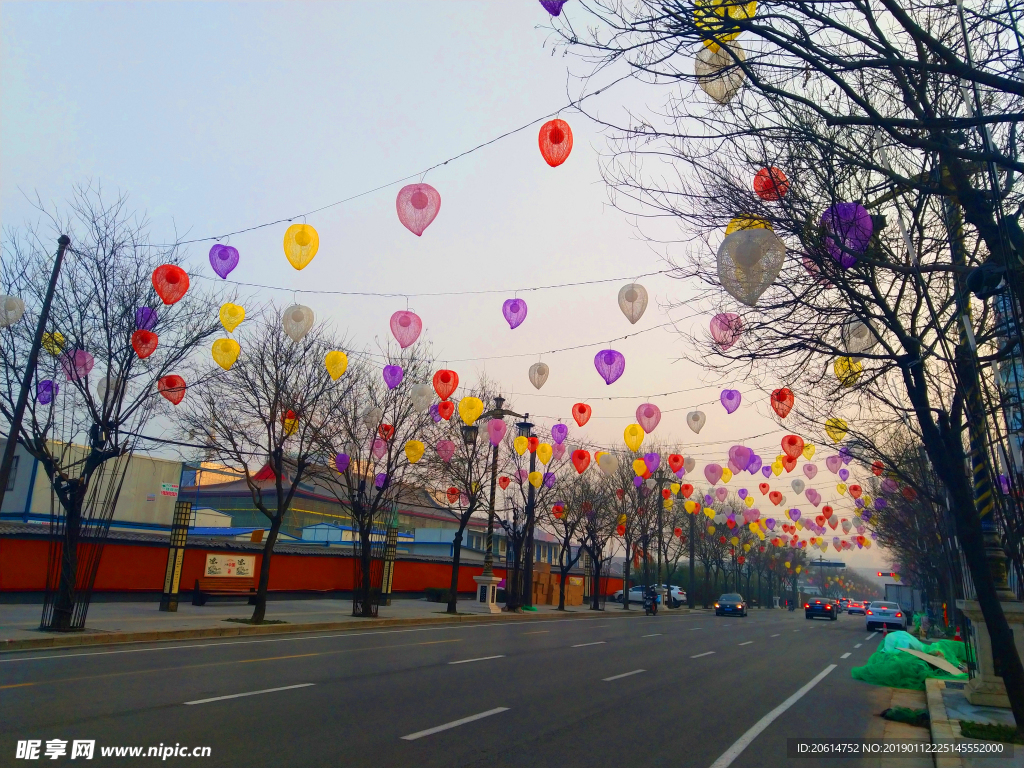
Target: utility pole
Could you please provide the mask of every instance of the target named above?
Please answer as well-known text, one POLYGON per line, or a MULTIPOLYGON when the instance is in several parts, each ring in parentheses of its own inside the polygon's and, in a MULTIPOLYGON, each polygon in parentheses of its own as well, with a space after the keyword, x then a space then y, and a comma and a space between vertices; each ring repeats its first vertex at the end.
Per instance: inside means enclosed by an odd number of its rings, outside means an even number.
MULTIPOLYGON (((688 607, 695 610, 695 526, 696 510, 689 514, 689 576, 688 607)), ((681 503, 684 503, 681 489, 679 495, 681 503)))
POLYGON ((26 365, 18 397, 12 417, 0 469, 0 507, 2 507, 18 442, 18 437, 26 408, 29 391, 36 367, 43 336, 48 318, 57 281, 60 273, 65 252, 70 243, 70 238, 62 234, 58 239, 58 248, 46 294, 45 294, 32 344, 26 365))

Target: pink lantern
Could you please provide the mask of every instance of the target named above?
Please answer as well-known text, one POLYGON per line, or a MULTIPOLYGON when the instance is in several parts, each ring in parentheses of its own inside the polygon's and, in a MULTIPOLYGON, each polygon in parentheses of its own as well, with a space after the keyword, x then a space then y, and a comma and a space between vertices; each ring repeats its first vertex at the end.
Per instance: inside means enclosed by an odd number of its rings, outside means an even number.
POLYGON ((387 453, 387 445, 385 441, 379 438, 374 440, 371 451, 374 458, 380 459, 387 453))
POLYGON ((555 443, 552 447, 552 452, 553 458, 557 460, 561 460, 565 456, 566 450, 566 446, 562 443, 555 443))
POLYGON ((662 414, 660 410, 657 406, 650 403, 646 403, 639 406, 636 411, 636 419, 639 424, 645 433, 649 434, 653 432, 660 422, 662 414))
POLYGON ((818 469, 816 465, 812 463, 806 463, 803 467, 803 471, 808 479, 812 479, 816 476, 818 469))
POLYGON ((403 225, 417 236, 421 236, 425 230, 437 216, 441 205, 441 197, 437 190, 427 184, 420 183, 405 186, 399 192, 396 199, 396 207, 399 220, 403 225))
POLYGON ((710 330, 713 338, 723 351, 728 350, 740 338, 743 328, 742 318, 734 313, 721 313, 714 316, 710 322, 710 330))
POLYGON ((507 425, 501 418, 494 418, 487 422, 487 429, 490 442, 492 446, 498 446, 503 439, 507 430, 507 425))
POLYGON ((62 367, 68 380, 78 380, 87 377, 93 368, 95 361, 93 355, 80 349, 64 355, 61 359, 62 367))
POLYGON ((452 459, 456 450, 456 446, 452 441, 446 440, 440 440, 436 445, 436 449, 438 454, 442 460, 447 463, 452 459))
POLYGON ((717 483, 722 478, 722 466, 713 463, 705 466, 704 473, 707 481, 713 485, 717 483))
POLYGON ((422 330, 422 322, 420 317, 416 313, 407 310, 395 312, 391 317, 390 322, 390 326, 392 333, 403 349, 414 343, 418 338, 422 330))

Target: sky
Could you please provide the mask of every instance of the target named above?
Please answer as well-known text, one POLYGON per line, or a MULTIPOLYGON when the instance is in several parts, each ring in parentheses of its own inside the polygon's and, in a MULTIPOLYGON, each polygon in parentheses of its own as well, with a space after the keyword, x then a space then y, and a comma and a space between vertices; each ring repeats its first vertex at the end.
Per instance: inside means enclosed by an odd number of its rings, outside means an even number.
MULTIPOLYGON (((0 225, 9 230, 39 219, 29 200, 37 196, 59 211, 77 183, 101 185, 106 194, 127 193, 134 208, 149 215, 153 242, 209 238, 347 201, 305 218, 320 234, 320 250, 310 266, 296 272, 281 249, 286 222, 230 237, 241 258, 230 280, 279 288, 257 289, 221 284, 226 297, 236 290, 246 305, 305 303, 349 338, 355 350, 386 343, 390 314, 406 307, 419 313, 438 358, 468 383, 485 374, 500 385, 516 409, 529 412, 543 432, 558 419, 572 426, 571 438, 622 448, 622 432, 641 403, 654 402, 665 414, 654 436, 699 463, 724 462, 729 445, 743 443, 770 460, 787 432, 770 411, 768 397, 743 381, 723 382, 692 361, 678 331, 707 326, 710 317, 685 308, 697 289, 662 273, 639 278, 652 300, 641 321, 632 326, 615 304, 619 287, 639 276, 668 269, 665 255, 682 257, 684 246, 651 249, 629 218, 611 205, 599 169, 606 144, 599 127, 566 105, 581 93, 579 60, 553 53, 547 13, 533 0, 376 2, 0 3, 0 225), (427 173, 424 179, 442 194, 441 212, 420 238, 398 223, 394 200, 401 185, 419 181, 423 170, 558 110, 574 131, 574 151, 563 165, 551 169, 539 155, 537 124, 427 173), (609 387, 594 370, 594 354, 609 346, 626 355, 626 373, 609 387), (466 296, 360 297, 302 293, 319 289, 407 294, 457 290, 496 291, 466 296), (501 316, 502 301, 517 296, 529 304, 527 321, 512 331, 501 316), (744 391, 744 403, 730 416, 718 402, 723 385, 744 391), (550 377, 540 392, 529 383, 528 367, 539 360, 550 366, 550 377), (578 400, 592 404, 594 417, 582 430, 572 421, 570 408, 578 400), (685 425, 685 413, 700 408, 708 421, 698 436, 685 425), (609 279, 596 285, 539 290, 535 287, 609 279)), ((607 117, 646 108, 652 95, 628 81, 588 100, 589 109, 607 117)), ((851 504, 838 496, 820 446, 814 487, 845 516, 851 504)), ((187 245, 188 260, 212 287, 208 241, 187 245)), ((851 565, 881 565, 878 547, 845 556, 851 565)), ((800 470, 771 481, 796 504, 790 482, 800 470)), ((729 484, 754 490, 761 477, 729 484)), ((564 11, 584 21, 571 1, 564 11)))

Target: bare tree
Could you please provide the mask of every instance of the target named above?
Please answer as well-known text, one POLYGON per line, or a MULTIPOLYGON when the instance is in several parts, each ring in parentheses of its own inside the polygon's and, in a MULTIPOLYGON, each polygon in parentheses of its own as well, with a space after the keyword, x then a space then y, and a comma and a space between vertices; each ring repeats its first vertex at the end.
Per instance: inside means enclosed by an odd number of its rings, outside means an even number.
POLYGON ((558 610, 565 611, 565 586, 570 572, 578 563, 584 550, 579 544, 588 515, 601 500, 595 492, 596 488, 584 475, 574 475, 567 478, 563 478, 561 485, 562 496, 552 504, 550 509, 542 509, 538 516, 538 523, 554 530, 559 543, 558 567, 560 576, 558 610))

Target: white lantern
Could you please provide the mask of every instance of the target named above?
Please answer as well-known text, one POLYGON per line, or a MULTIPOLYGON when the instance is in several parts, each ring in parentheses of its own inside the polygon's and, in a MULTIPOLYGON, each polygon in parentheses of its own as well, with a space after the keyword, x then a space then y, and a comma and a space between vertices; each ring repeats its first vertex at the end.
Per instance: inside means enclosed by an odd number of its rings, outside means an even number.
MULTIPOLYGON (((690 429, 696 433, 699 434, 706 422, 706 415, 704 412, 697 410, 698 411, 689 412, 686 417, 686 422, 690 429)), ((691 471, 688 467, 687 472, 691 471)))
POLYGON ((868 323, 852 318, 844 323, 842 327, 842 339, 849 355, 856 355, 869 352, 877 343, 877 338, 872 327, 868 323))
POLYGON ((410 395, 414 408, 418 411, 423 411, 428 409, 433 399, 434 392, 428 384, 420 383, 415 385, 411 388, 410 395))
POLYGON ((739 91, 745 79, 745 74, 738 63, 745 61, 745 51, 737 42, 725 43, 715 51, 703 46, 695 58, 694 71, 699 86, 713 99, 720 104, 728 103, 739 91))
POLYGON ((609 453, 605 453, 598 459, 598 465, 602 472, 609 476, 612 476, 616 474, 619 468, 619 462, 616 456, 609 453))
POLYGON ((695 460, 691 457, 685 457, 684 460, 684 468, 686 473, 691 473, 695 468, 695 460))
POLYGON ((549 374, 549 368, 545 363, 539 362, 532 365, 529 370, 529 378, 531 382, 538 390, 544 385, 548 378, 549 374))
POLYGON ((725 290, 736 299, 749 306, 755 306, 758 299, 779 275, 785 258, 786 245, 769 229, 756 228, 738 230, 724 239, 717 253, 718 276, 725 290))
POLYGON ((0 295, 0 327, 7 327, 18 322, 23 316, 25 307, 23 302, 19 297, 7 295, 0 295))
POLYGON ((793 490, 796 494, 802 493, 805 487, 805 482, 801 479, 797 478, 792 481, 791 486, 793 490))
POLYGON ((642 285, 633 283, 622 286, 618 294, 618 304, 620 309, 632 325, 639 321, 645 312, 648 302, 648 293, 642 285))
POLYGON ((368 429, 375 430, 381 422, 383 418, 383 410, 378 407, 370 406, 364 412, 362 418, 363 422, 368 429))
POLYGON ((282 324, 286 333, 293 341, 298 342, 306 335, 311 328, 314 322, 314 313, 310 308, 299 304, 295 304, 285 310, 282 317, 282 324))
POLYGON ((119 378, 111 376, 107 376, 98 380, 96 384, 96 390, 98 401, 101 405, 101 409, 105 408, 108 395, 111 399, 115 398, 120 384, 119 378))

